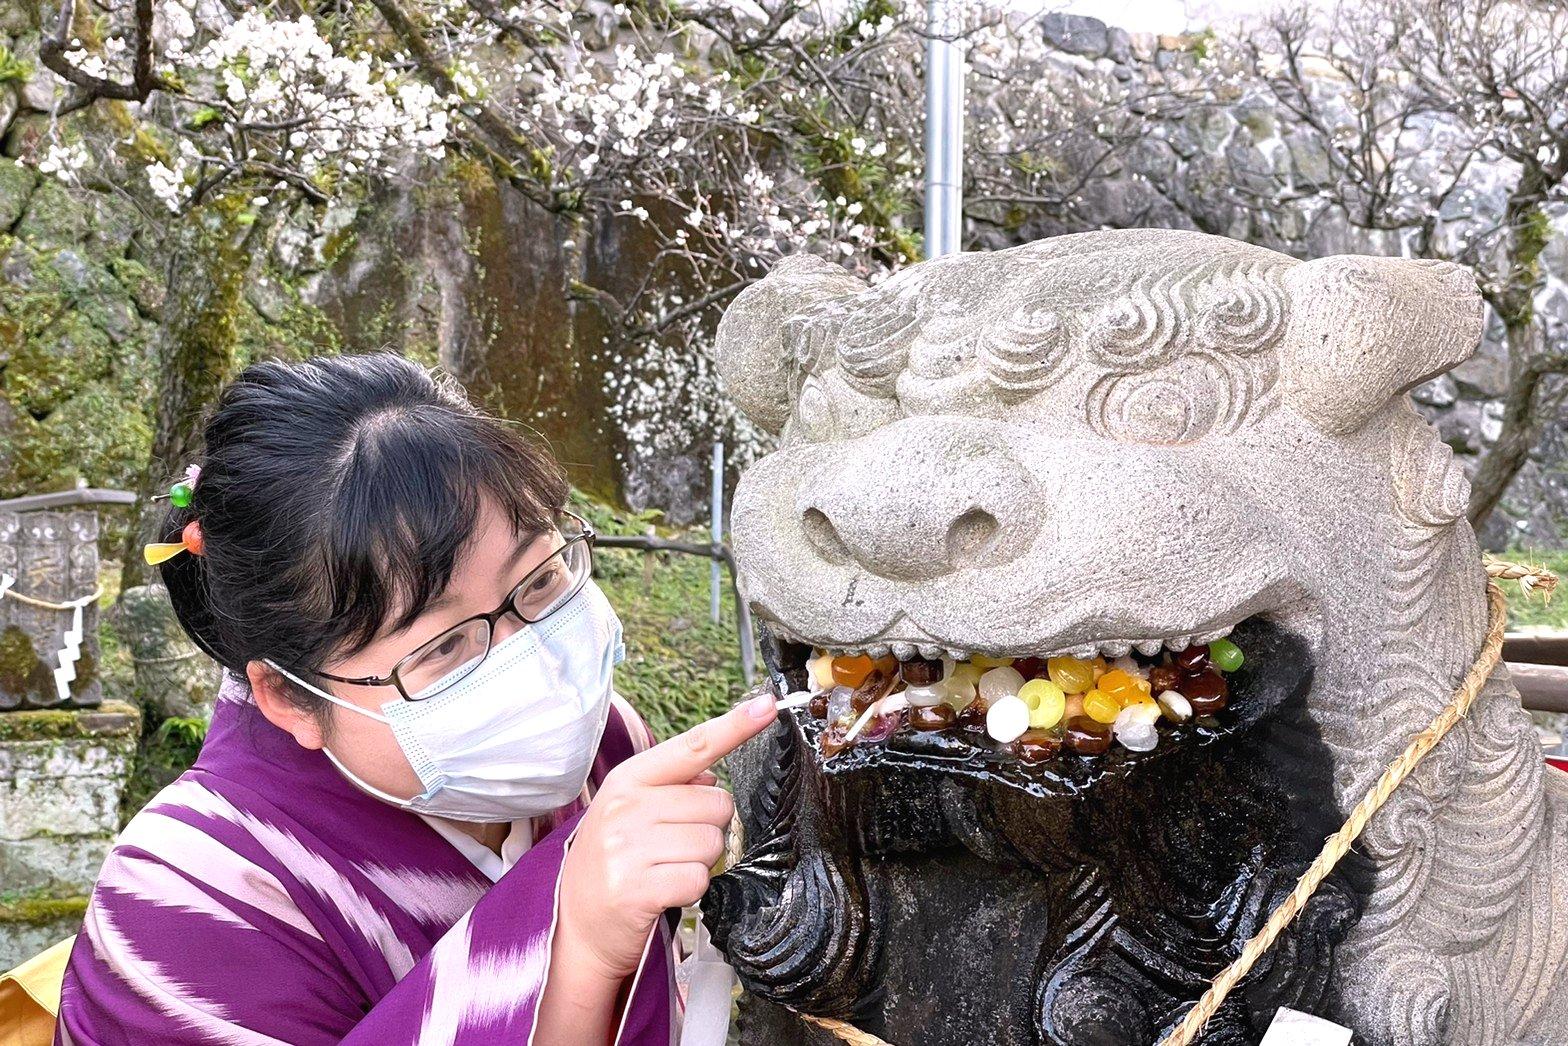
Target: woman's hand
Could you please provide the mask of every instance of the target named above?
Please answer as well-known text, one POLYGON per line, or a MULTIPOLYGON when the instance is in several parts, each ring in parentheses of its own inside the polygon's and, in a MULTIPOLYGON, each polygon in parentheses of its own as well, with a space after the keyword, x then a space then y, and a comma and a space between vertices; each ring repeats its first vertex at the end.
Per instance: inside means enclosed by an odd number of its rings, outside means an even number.
POLYGON ((774 721, 777 713, 773 697, 765 694, 624 761, 607 775, 575 832, 564 862, 557 941, 594 963, 605 978, 620 981, 638 967, 652 926, 666 908, 695 904, 707 889, 711 869, 723 852, 725 832, 733 813, 734 801, 724 789, 714 786, 709 767, 774 721))

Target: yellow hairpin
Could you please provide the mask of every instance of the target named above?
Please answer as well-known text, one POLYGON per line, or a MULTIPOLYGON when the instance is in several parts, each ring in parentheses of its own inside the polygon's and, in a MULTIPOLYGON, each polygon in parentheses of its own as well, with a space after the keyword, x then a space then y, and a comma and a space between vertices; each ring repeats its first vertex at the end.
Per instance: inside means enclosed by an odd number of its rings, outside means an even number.
POLYGON ((183 528, 181 540, 177 542, 157 542, 144 545, 143 551, 145 562, 150 565, 157 565, 167 561, 185 551, 198 556, 204 554, 204 541, 199 521, 193 519, 183 528))

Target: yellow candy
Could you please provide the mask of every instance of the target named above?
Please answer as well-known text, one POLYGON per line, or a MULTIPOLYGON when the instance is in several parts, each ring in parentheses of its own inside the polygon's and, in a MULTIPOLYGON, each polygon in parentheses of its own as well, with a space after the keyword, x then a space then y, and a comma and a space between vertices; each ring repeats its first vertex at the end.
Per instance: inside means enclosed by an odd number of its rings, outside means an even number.
POLYGON ((1066 722, 1084 714, 1084 694, 1068 694, 1066 698, 1063 716, 1063 721, 1066 722))
POLYGON ((1120 706, 1124 707, 1134 702, 1141 694, 1136 678, 1128 673, 1118 669, 1112 669, 1100 676, 1096 683, 1097 688, 1115 699, 1120 706))
POLYGON ((1096 656, 1093 660, 1092 664, 1094 681, 1097 683, 1100 679, 1109 669, 1109 665, 1103 656, 1096 656))
POLYGON ((1018 695, 1030 709, 1030 729, 1050 728, 1061 721, 1066 703, 1066 696, 1061 687, 1049 679, 1036 679, 1028 680, 1020 689, 1018 695))
POLYGON ((1072 694, 1084 693, 1092 688, 1094 680, 1091 662, 1069 657, 1054 657, 1047 660, 1047 673, 1049 680, 1057 684, 1065 693, 1072 694))
POLYGON ((814 688, 819 691, 830 690, 836 685, 833 678, 832 667, 834 657, 825 654, 811 659, 808 663, 808 673, 814 688))
POLYGON ((1119 702, 1113 697, 1100 690, 1096 689, 1086 694, 1083 701, 1084 713, 1097 722, 1108 725, 1114 723, 1121 708, 1119 702))
POLYGON ((975 666, 983 670, 999 667, 1011 666, 1015 659, 1010 657, 989 657, 982 655, 973 655, 969 660, 968 664, 975 666))

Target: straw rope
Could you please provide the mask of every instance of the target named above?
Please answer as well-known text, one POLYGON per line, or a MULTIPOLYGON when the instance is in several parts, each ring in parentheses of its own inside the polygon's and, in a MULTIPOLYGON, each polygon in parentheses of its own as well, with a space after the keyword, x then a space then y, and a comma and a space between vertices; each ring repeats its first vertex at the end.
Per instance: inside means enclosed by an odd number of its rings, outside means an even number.
POLYGON ((102 596, 104 590, 100 584, 91 594, 74 601, 64 602, 55 602, 41 599, 23 594, 9 588, 0 591, 0 596, 20 602, 40 609, 60 611, 74 610, 78 607, 94 602, 102 596))
MULTIPOLYGON (((1428 753, 1469 710, 1500 660, 1506 621, 1506 597, 1494 579, 1518 580, 1526 595, 1534 588, 1550 598, 1558 580, 1555 574, 1542 568, 1488 559, 1485 564, 1489 613, 1488 627, 1483 646, 1445 708, 1412 740, 1359 802, 1339 830, 1328 839, 1316 859, 1258 933, 1245 944, 1237 958, 1212 981, 1207 991, 1160 1046, 1191 1046, 1230 993, 1277 940, 1363 831, 1367 823, 1428 753)), ((852 1046, 892 1046, 887 1041, 842 1020, 796 1012, 801 1019, 822 1028, 852 1046)), ((732 823, 729 864, 737 860, 741 851, 741 830, 738 817, 732 823)))

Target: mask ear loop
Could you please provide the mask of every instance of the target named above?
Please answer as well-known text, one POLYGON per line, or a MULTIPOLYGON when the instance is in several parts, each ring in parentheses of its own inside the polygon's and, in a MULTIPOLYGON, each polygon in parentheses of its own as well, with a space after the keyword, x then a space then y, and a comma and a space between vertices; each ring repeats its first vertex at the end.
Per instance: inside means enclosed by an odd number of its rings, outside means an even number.
MULTIPOLYGON (((345 766, 327 746, 323 745, 322 752, 342 776, 357 788, 375 798, 403 810, 413 812, 413 805, 418 799, 427 798, 430 792, 410 798, 400 798, 371 785, 345 766)), ((263 659, 263 662, 298 685, 332 703, 359 713, 377 721, 391 725, 391 720, 385 715, 370 711, 347 701, 299 678, 270 659, 263 659)))

